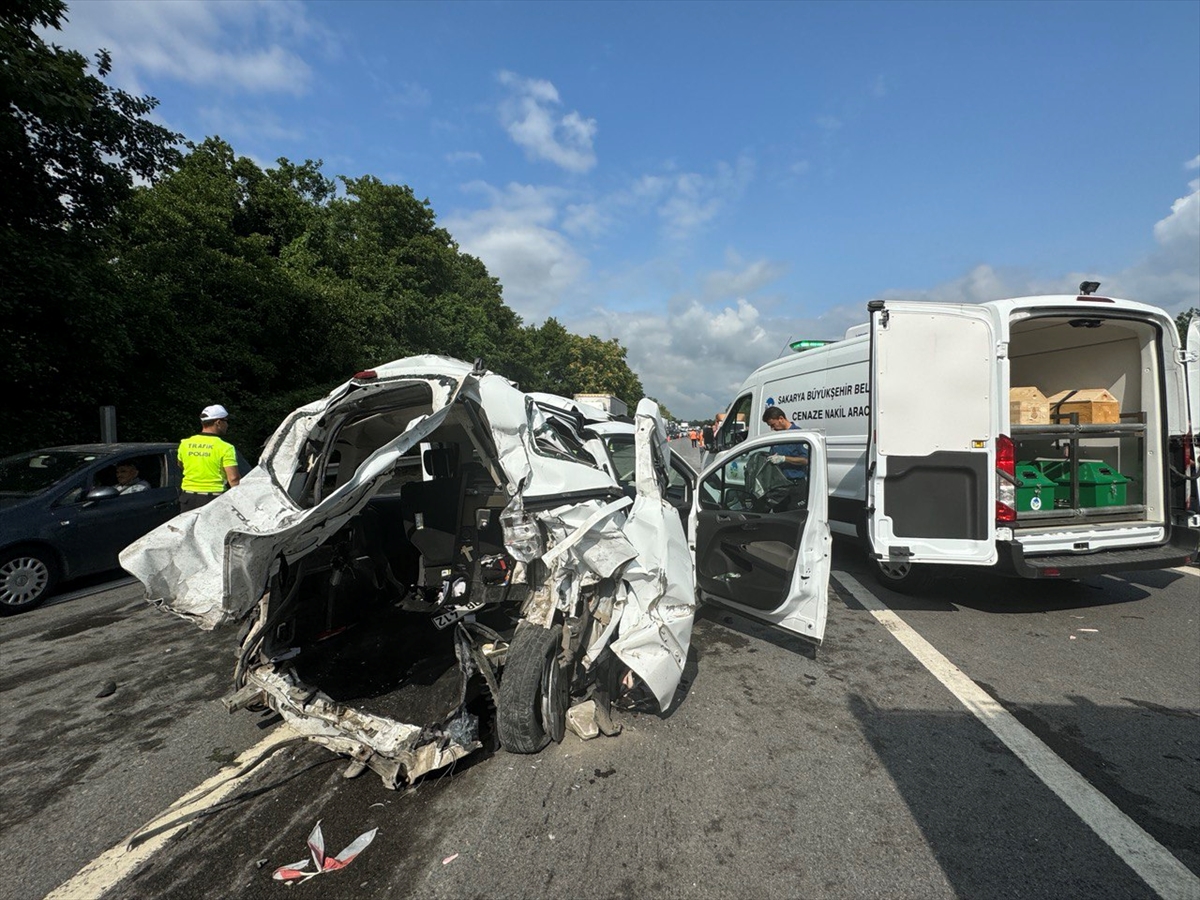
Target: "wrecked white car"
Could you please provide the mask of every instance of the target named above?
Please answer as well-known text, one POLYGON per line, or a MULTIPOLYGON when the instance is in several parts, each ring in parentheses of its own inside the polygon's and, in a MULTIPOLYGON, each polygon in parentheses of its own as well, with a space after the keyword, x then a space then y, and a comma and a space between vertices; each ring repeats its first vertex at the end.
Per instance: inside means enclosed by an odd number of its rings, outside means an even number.
POLYGON ((351 771, 371 768, 392 788, 479 749, 493 728, 503 748, 534 753, 570 726, 582 736, 615 732, 608 706, 619 693, 670 706, 687 657, 695 603, 692 557, 680 512, 664 498, 671 479, 665 430, 653 401, 642 401, 633 424, 632 493, 613 477, 611 460, 598 460, 572 418, 549 412, 501 376, 446 357, 424 356, 397 361, 360 374, 319 401, 295 411, 268 441, 258 466, 233 489, 199 510, 181 515, 125 549, 120 562, 145 585, 148 597, 207 629, 244 620, 230 708, 273 708, 296 730, 352 760, 351 771))

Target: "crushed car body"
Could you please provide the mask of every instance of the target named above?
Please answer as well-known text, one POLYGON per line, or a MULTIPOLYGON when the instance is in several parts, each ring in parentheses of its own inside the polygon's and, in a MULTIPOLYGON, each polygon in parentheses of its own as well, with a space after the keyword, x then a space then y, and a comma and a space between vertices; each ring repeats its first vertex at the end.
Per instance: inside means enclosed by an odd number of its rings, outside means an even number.
POLYGON ((126 548, 120 562, 145 585, 148 599, 207 629, 243 622, 229 708, 273 708, 296 730, 352 760, 347 774, 369 767, 393 788, 479 749, 492 731, 507 750, 535 753, 570 726, 583 737, 620 730, 609 717, 610 704, 624 693, 669 708, 688 656, 695 602, 692 556, 679 511, 666 500, 670 452, 656 404, 643 400, 633 421, 636 453, 635 491, 623 487, 569 415, 557 415, 502 377, 446 356, 401 359, 361 374, 287 417, 265 447, 258 466, 235 488, 198 510, 180 515, 126 548))

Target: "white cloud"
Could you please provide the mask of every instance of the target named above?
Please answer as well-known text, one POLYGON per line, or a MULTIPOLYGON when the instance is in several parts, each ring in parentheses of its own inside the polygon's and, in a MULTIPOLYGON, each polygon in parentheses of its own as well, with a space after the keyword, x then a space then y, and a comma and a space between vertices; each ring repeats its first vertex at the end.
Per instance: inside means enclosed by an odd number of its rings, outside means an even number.
POLYGON ((712 272, 704 276, 702 294, 707 299, 713 299, 729 297, 742 297, 755 292, 763 287, 780 279, 788 269, 787 263, 765 259, 760 259, 747 263, 732 251, 727 254, 727 261, 732 268, 712 272))
POLYGON ((509 71, 501 71, 498 76, 500 82, 510 92, 500 105, 500 119, 511 138, 524 149, 530 158, 549 161, 568 171, 582 173, 594 167, 597 161, 593 146, 597 127, 594 119, 584 119, 576 110, 560 116, 555 108, 561 104, 558 91, 550 81, 524 78, 509 71))
POLYGON ((453 165, 462 164, 473 164, 482 163, 484 159, 481 153, 474 151, 455 151, 450 153, 446 154, 445 158, 447 162, 453 165))
POLYGON ((612 217, 602 209, 600 205, 596 203, 568 204, 564 210, 563 225, 564 231, 574 236, 584 235, 594 237, 603 234, 611 227, 612 217))
POLYGON ((113 53, 113 82, 128 90, 141 93, 141 76, 168 77, 193 85, 205 85, 225 91, 304 94, 311 80, 311 69, 297 51, 297 45, 323 41, 325 52, 333 52, 333 38, 308 17, 303 5, 287 2, 223 3, 183 0, 162 3, 155 0, 95 0, 72 4, 62 34, 48 32, 47 39, 77 49, 89 56, 102 47, 113 53))
POLYGON ((680 300, 672 313, 599 311, 581 320, 563 323, 576 332, 617 337, 627 349, 627 361, 641 379, 646 392, 666 405, 675 414, 691 418, 708 417, 725 408, 748 373, 778 352, 777 339, 763 324, 757 307, 742 298, 714 310, 694 300, 680 300))
POLYGON ((197 114, 207 134, 220 136, 233 145, 243 141, 255 143, 299 140, 303 135, 302 130, 284 125, 277 114, 265 109, 247 109, 232 107, 202 107, 197 110, 197 114))
POLYGON ((635 193, 650 196, 657 194, 662 197, 658 210, 666 236, 674 240, 687 239, 713 221, 728 204, 738 199, 754 176, 754 161, 744 153, 733 165, 723 162, 718 163, 712 176, 692 172, 676 174, 670 177, 644 177, 635 186, 635 193))
POLYGON ((449 215, 442 222, 465 252, 480 258, 503 286, 505 302, 529 323, 536 323, 555 313, 556 308, 578 285, 587 270, 587 262, 555 227, 559 216, 558 209, 566 195, 560 189, 514 184, 501 191, 480 182, 467 186, 467 190, 483 193, 490 204, 487 208, 449 215))
POLYGON ((399 83, 391 90, 387 102, 389 106, 395 109, 422 109, 428 107, 432 101, 432 93, 422 85, 416 82, 403 81, 399 83))
POLYGON ((1154 228, 1155 239, 1164 247, 1182 246, 1194 252, 1200 244, 1200 180, 1194 180, 1188 185, 1191 193, 1173 202, 1171 214, 1157 223, 1154 228))

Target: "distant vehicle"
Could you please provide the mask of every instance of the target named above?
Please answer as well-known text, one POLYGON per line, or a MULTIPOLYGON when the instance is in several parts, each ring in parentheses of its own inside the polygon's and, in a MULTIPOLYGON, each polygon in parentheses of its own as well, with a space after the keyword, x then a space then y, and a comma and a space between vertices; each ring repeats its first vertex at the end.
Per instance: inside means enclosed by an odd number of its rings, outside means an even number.
POLYGON ((0 616, 28 611, 44 601, 60 581, 118 568, 118 551, 178 513, 179 470, 175 444, 128 443, 67 446, 37 450, 0 459, 0 616), (123 493, 117 488, 117 465, 132 462, 149 487, 140 491, 123 493))
POLYGON ((624 417, 630 414, 626 403, 614 395, 594 393, 580 393, 573 396, 575 401, 595 407, 614 417, 624 417))

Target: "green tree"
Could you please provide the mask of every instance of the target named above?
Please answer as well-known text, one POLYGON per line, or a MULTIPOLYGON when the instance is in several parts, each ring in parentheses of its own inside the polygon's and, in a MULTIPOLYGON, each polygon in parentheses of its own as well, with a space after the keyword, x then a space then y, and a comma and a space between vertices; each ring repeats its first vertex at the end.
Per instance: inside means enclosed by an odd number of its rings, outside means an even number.
POLYGON ((157 101, 108 88, 109 55, 99 51, 94 75, 83 55, 44 43, 37 29, 59 28, 67 10, 61 0, 11 0, 0 12, 0 166, 6 189, 0 200, 0 332, 7 349, 0 370, 14 393, 0 427, 0 451, 96 439, 99 405, 117 406, 120 437, 126 440, 177 439, 194 429, 197 410, 216 401, 235 413, 234 443, 250 458, 287 412, 370 365, 421 352, 475 359, 532 390, 610 392, 633 404, 642 394, 619 342, 573 335, 554 319, 530 328, 503 301, 501 285, 439 225, 428 200, 418 200, 411 188, 366 176, 332 181, 312 160, 261 168, 216 136, 177 151, 177 136, 147 120, 157 101))
POLYGON ((0 204, 0 225, 13 228, 97 227, 106 224, 119 204, 128 196, 135 176, 149 181, 177 161, 177 135, 145 118, 158 104, 152 97, 137 97, 110 87, 102 80, 111 69, 111 56, 103 49, 96 54, 97 74, 91 74, 84 55, 46 43, 37 33, 38 28, 60 29, 67 10, 62 0, 8 0, 0 14, 0 177, 5 187, 0 204))
POLYGON ((1200 308, 1196 307, 1191 307, 1178 315, 1175 321, 1181 344, 1186 344, 1187 336, 1187 329, 1190 319, 1194 317, 1200 320, 1200 308))
POLYGON ((515 378, 525 390, 544 391, 568 397, 576 393, 610 393, 626 401, 632 407, 644 394, 640 380, 627 365, 626 351, 616 339, 603 340, 593 334, 583 338, 570 332, 552 316, 540 325, 526 328, 523 334, 525 362, 517 367, 518 373, 515 378))
POLYGON ((660 401, 647 395, 648 399, 653 400, 659 407, 662 419, 666 422, 673 421, 677 421, 677 417, 669 411, 669 409, 660 401))
POLYGON ((176 135, 146 119, 156 101, 109 88, 103 80, 111 63, 107 52, 99 51, 94 75, 82 54, 47 45, 36 30, 60 27, 67 9, 60 0, 11 0, 0 9, 0 184, 0 342, 7 348, 0 363, 0 379, 11 391, 0 426, 0 452, 42 443, 98 438, 97 407, 121 385, 124 356, 131 344, 124 331, 120 287, 108 262, 106 227, 131 191, 135 178, 152 180, 177 161, 176 135))
POLYGON ((520 339, 520 318, 502 302, 500 287, 478 260, 461 252, 447 231, 438 227, 428 201, 418 201, 409 187, 385 184, 374 177, 343 179, 344 195, 335 197, 334 183, 321 174, 319 162, 292 163, 284 159, 265 171, 218 138, 210 138, 192 148, 176 172, 136 194, 121 221, 121 241, 114 265, 124 279, 124 294, 146 322, 163 322, 162 339, 133 350, 139 371, 157 374, 144 380, 157 388, 126 416, 136 434, 178 437, 194 426, 194 412, 209 402, 223 402, 235 412, 235 441, 250 459, 286 413, 364 368, 407 355, 437 353, 468 359, 482 357, 497 371, 512 364, 520 339))

